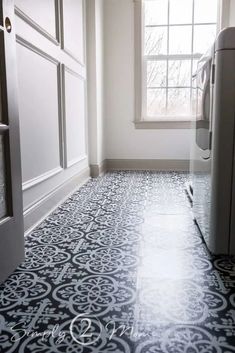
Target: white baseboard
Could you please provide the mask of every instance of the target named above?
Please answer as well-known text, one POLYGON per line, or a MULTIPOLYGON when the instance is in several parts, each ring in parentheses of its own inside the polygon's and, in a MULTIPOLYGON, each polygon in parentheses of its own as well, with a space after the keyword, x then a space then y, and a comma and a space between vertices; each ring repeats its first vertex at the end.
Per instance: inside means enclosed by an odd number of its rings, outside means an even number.
POLYGON ((102 175, 106 173, 107 169, 107 160, 104 160, 101 164, 97 165, 99 164, 94 164, 90 165, 91 178, 92 177, 97 177, 102 175))
POLYGON ((100 165, 96 164, 90 165, 91 177, 96 177, 100 176, 104 174, 108 171, 117 170, 142 170, 165 171, 184 171, 189 172, 189 160, 180 160, 146 159, 105 159, 100 165))
POLYGON ((74 192, 78 189, 86 182, 87 182, 90 176, 90 168, 86 168, 78 174, 68 180, 50 192, 50 193, 43 197, 34 204, 24 211, 24 224, 25 236, 29 233, 51 213, 55 209, 62 203, 74 192))
POLYGON ((106 161, 107 169, 108 171, 117 170, 143 170, 164 171, 189 171, 189 160, 180 160, 146 159, 109 159, 107 160, 106 161))

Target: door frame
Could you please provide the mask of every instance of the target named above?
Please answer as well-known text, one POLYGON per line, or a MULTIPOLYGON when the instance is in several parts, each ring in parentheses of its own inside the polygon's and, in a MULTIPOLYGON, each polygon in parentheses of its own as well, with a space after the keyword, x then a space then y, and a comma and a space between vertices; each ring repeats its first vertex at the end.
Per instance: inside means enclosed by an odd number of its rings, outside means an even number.
POLYGON ((16 54, 14 0, 4 0, 1 2, 0 17, 0 48, 2 57, 0 59, 0 73, 2 89, 2 113, 3 121, 1 128, 1 132, 4 136, 4 150, 6 173, 5 171, 6 187, 7 216, 0 220, 0 282, 4 281, 14 270, 24 258, 24 242, 23 219, 22 188, 21 161, 19 127, 19 119, 17 89, 17 69, 16 54))

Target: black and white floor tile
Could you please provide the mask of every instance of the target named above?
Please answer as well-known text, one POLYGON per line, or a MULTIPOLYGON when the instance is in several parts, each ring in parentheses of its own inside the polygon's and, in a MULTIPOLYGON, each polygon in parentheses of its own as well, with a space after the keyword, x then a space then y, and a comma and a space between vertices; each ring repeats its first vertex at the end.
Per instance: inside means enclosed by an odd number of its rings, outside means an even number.
POLYGON ((158 353, 235 353, 235 259, 222 257, 211 258, 192 219, 191 210, 184 188, 187 175, 182 173, 160 173, 144 172, 114 172, 90 181, 72 196, 31 233, 26 240, 26 259, 0 288, 0 352, 15 353, 158 353))

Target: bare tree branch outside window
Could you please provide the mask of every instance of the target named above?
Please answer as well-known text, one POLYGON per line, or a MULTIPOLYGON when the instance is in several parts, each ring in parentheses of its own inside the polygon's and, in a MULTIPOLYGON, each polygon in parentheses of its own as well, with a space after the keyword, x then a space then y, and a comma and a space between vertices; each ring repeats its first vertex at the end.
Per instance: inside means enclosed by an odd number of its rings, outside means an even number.
POLYGON ((146 67, 147 110, 146 115, 149 119, 162 118, 179 118, 190 117, 191 111, 190 105, 192 92, 192 74, 195 69, 197 61, 200 57, 212 44, 215 38, 216 32, 217 0, 144 0, 144 16, 145 20, 144 41, 144 60, 146 67))

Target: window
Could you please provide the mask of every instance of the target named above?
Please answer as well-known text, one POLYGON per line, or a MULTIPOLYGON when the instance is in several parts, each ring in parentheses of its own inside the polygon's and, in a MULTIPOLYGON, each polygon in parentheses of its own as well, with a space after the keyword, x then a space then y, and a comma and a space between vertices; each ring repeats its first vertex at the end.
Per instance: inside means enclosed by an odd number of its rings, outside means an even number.
POLYGON ((142 71, 139 81, 140 91, 137 97, 138 118, 139 121, 185 121, 190 120, 190 105, 192 90, 192 74, 196 67, 198 59, 212 44, 216 36, 217 24, 217 0, 137 0, 136 4, 139 7, 137 11, 141 25, 138 31, 138 22, 136 28, 138 40, 142 43, 138 47, 137 55, 141 55, 141 60, 137 61, 137 70, 142 71))

